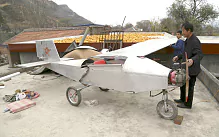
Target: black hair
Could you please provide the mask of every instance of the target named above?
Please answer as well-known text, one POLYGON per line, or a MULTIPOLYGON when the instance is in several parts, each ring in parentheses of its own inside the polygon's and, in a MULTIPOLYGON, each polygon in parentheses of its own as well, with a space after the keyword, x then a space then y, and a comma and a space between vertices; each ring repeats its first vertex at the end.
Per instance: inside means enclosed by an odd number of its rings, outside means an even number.
POLYGON ((177 33, 180 33, 182 36, 182 31, 180 30, 178 30, 177 33))
POLYGON ((193 32, 193 24, 192 24, 188 22, 185 23, 181 26, 184 27, 185 30, 187 31, 191 30, 189 31, 193 32))

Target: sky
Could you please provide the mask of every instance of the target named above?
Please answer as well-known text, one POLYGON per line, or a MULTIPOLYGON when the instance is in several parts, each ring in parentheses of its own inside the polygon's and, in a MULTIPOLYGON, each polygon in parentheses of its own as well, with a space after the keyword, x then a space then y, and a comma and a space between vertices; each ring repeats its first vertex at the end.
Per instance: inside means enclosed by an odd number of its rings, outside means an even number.
MULTIPOLYGON (((137 21, 145 20, 160 19, 167 17, 167 7, 171 7, 169 6, 176 0, 53 0, 55 3, 60 4, 66 4, 71 9, 79 15, 87 19, 96 24, 111 25, 122 25, 125 15, 126 17, 124 23, 124 24, 129 23, 133 23, 131 24, 135 25, 137 21)), ((219 7, 219 0, 206 0, 210 3, 213 4, 218 7, 219 7)))

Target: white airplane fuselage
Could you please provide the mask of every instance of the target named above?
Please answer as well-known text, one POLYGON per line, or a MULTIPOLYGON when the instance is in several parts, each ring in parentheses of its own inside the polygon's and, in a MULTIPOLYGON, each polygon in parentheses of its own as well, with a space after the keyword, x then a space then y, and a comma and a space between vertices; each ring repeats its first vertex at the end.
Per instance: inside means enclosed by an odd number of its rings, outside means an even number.
POLYGON ((146 58, 142 59, 137 57, 131 57, 127 58, 124 64, 96 64, 96 65, 92 63, 83 68, 81 67, 83 63, 87 59, 73 60, 69 60, 53 62, 44 66, 64 76, 73 80, 78 81, 82 78, 82 81, 83 83, 95 86, 122 91, 134 91, 138 92, 149 91, 154 90, 167 89, 168 85, 168 77, 170 69, 163 66, 156 62, 146 58), (87 71, 86 77, 82 77, 87 71))

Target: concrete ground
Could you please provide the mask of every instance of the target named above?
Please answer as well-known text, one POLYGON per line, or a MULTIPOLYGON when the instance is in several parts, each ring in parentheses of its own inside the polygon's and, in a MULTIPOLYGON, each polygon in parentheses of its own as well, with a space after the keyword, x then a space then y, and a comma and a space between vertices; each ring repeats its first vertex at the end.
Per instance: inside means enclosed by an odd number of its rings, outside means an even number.
MULTIPOLYGON (((7 94, 12 94, 17 89, 28 89, 36 91, 41 94, 39 98, 35 99, 36 103, 36 106, 14 114, 8 112, 6 113, 0 113, 0 137, 46 137, 50 136, 57 137, 67 137, 71 136, 84 137, 160 137, 183 137, 187 136, 192 137, 219 137, 219 108, 217 102, 199 80, 196 81, 195 92, 193 106, 192 110, 179 108, 179 115, 183 115, 184 119, 181 125, 176 125, 170 120, 165 120, 159 117, 156 111, 156 106, 163 96, 157 96, 153 98, 149 97, 149 92, 134 94, 127 93, 110 90, 107 92, 100 91, 98 87, 91 87, 87 88, 82 91, 82 103, 77 107, 71 106, 68 102, 65 95, 67 87, 78 85, 78 83, 72 81, 62 76, 58 77, 54 74, 44 74, 35 76, 22 73, 21 75, 14 77, 9 81, 3 83, 7 86, 3 89, 0 89, 0 109, 2 112, 5 108, 7 103, 2 100, 2 97, 7 94), (100 103, 96 106, 87 106, 83 101, 97 99, 100 103), (45 76, 44 79, 40 77, 45 76)), ((172 100, 179 97, 179 89, 170 92, 169 99, 172 100)), ((158 91, 153 92, 157 93, 158 91)))
POLYGON ((8 75, 12 73, 19 72, 24 72, 25 70, 26 69, 18 68, 9 68, 9 67, 8 63, 7 65, 0 66, 0 77, 2 77, 8 75))

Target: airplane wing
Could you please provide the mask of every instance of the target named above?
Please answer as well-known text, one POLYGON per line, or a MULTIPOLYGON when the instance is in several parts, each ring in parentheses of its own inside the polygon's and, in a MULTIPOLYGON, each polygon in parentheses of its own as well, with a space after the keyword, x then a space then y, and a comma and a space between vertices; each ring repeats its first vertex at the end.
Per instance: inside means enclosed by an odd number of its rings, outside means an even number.
MULTIPOLYGON (((177 39, 175 38, 159 38, 161 39, 157 39, 147 40, 147 41, 134 44, 131 46, 113 51, 104 53, 99 55, 93 56, 93 58, 106 57, 119 57, 123 58, 140 56, 144 56, 157 51, 166 47, 170 45, 171 44, 175 43, 177 39)), ((65 58, 61 59, 58 54, 57 50, 54 43, 51 41, 36 41, 37 53, 37 55, 38 57, 43 59, 45 61, 42 61, 31 63, 16 65, 19 67, 25 68, 37 66, 46 65, 51 63, 52 62, 61 61, 70 60, 69 58, 65 58)))
POLYGON ((124 56, 128 57, 133 56, 144 56, 152 53, 169 46, 169 45, 174 43, 178 40, 175 38, 162 38, 158 39, 155 39, 149 40, 142 42, 137 43, 132 45, 132 46, 127 47, 113 51, 104 53, 99 55, 94 56, 96 57, 109 56, 124 56))
POLYGON ((51 62, 45 61, 39 61, 37 62, 29 63, 17 65, 15 66, 22 68, 26 68, 38 66, 49 64, 51 62))
MULTIPOLYGON (((30 63, 23 64, 17 65, 16 64, 17 67, 26 68, 38 66, 50 64, 51 62, 46 60, 45 61, 41 61, 30 63)), ((60 62, 61 61, 74 60, 72 58, 60 58, 60 62)))

